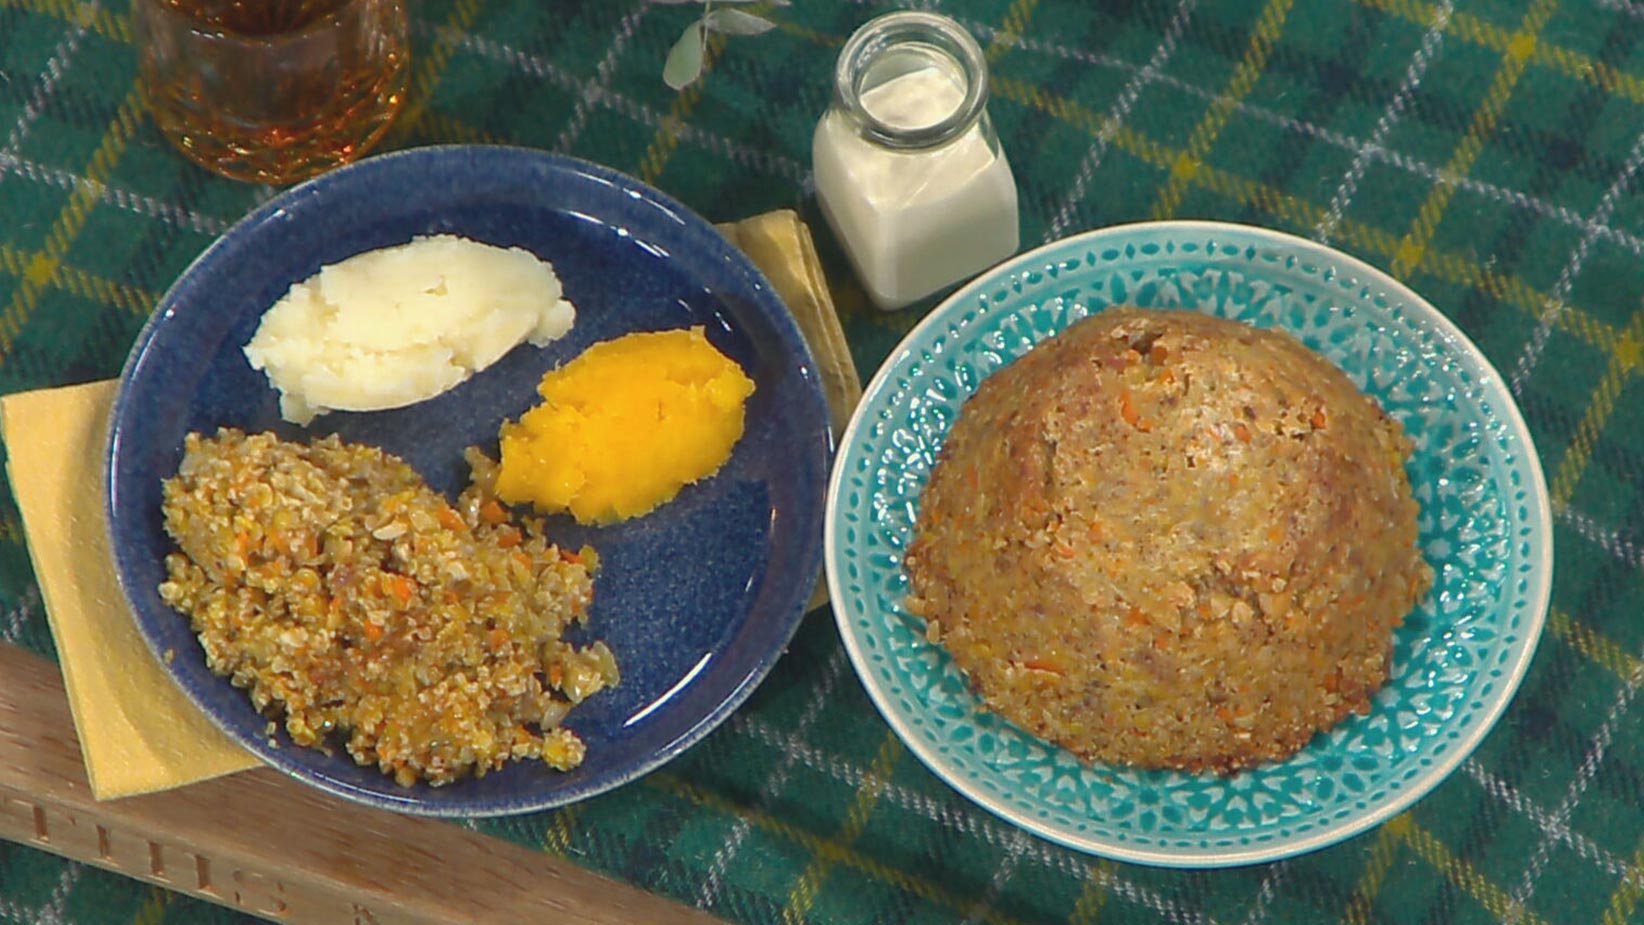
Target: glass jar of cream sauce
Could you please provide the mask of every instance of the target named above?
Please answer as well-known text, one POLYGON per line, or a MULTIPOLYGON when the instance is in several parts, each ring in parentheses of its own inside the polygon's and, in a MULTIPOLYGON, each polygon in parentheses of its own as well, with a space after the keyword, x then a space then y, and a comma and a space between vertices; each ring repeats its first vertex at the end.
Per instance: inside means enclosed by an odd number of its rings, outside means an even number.
POLYGON ((1013 175, 987 114, 988 78, 986 61, 974 38, 953 20, 937 14, 910 11, 887 14, 869 21, 850 37, 837 59, 833 103, 818 123, 813 140, 813 165, 818 202, 874 304, 886 310, 899 308, 969 277, 1014 254, 1019 244, 1017 192, 1013 175))

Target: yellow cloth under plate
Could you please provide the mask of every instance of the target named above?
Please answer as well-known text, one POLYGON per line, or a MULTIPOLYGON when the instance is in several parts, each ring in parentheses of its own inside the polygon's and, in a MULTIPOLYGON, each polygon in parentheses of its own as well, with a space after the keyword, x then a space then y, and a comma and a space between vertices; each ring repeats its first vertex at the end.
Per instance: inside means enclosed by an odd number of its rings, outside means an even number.
MULTIPOLYGON (((102 511, 103 447, 115 383, 107 381, 0 397, 0 432, 6 447, 10 477, 45 604, 94 797, 103 800, 172 788, 258 765, 257 759, 237 746, 193 707, 146 647, 131 618, 115 578, 102 511)), ((816 355, 837 438, 862 392, 807 229, 793 211, 781 210, 720 227, 759 266, 791 310, 816 355)), ((827 600, 820 586, 809 604, 814 608, 827 600)))
POLYGON ((108 415, 117 383, 107 381, 0 397, 0 424, 8 454, 7 465, 56 645, 94 797, 101 800, 155 791, 255 766, 258 760, 238 747, 196 710, 147 648, 128 612, 113 570, 102 508, 102 455, 108 415))

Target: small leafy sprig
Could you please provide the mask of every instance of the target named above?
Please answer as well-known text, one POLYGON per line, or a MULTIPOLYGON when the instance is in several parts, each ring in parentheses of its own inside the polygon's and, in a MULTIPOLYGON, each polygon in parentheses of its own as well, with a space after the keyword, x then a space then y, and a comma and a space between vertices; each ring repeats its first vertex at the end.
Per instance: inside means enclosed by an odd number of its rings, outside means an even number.
MULTIPOLYGON (((681 90, 701 77, 706 42, 710 31, 726 35, 758 35, 770 30, 776 24, 759 15, 735 8, 715 8, 715 0, 653 0, 658 4, 677 5, 700 2, 704 9, 703 15, 688 26, 671 49, 664 64, 663 79, 674 90, 681 90)), ((762 2, 771 7, 787 7, 791 0, 717 0, 719 4, 729 5, 762 2)))

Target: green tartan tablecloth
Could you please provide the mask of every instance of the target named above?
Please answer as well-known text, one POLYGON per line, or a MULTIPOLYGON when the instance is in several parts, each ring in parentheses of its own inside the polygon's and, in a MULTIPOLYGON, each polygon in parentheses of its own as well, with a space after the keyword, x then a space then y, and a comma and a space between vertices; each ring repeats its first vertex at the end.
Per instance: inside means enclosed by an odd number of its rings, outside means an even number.
MULTIPOLYGON (((954 0, 934 4, 973 30, 993 62, 993 116, 1020 185, 1024 247, 1094 226, 1178 216, 1232 220, 1282 229, 1335 245, 1401 277, 1459 323, 1510 380, 1544 457, 1556 520, 1558 572, 1547 632, 1517 700, 1477 753, 1440 788, 1389 823, 1340 845, 1285 862, 1227 871, 1179 872, 1097 860, 1016 831, 952 793, 903 748, 861 691, 826 610, 810 615, 768 681, 725 727, 656 774, 571 809, 477 824, 482 832, 552 853, 738 922, 1434 922, 1615 923, 1644 920, 1644 706, 1644 493, 1644 191, 1644 3, 1620 0, 954 0)), ((921 311, 885 314, 869 309, 814 208, 808 150, 839 44, 859 23, 894 4, 806 0, 769 11, 777 30, 713 45, 703 83, 676 95, 659 79, 664 54, 695 11, 628 0, 414 0, 416 52, 411 106, 385 147, 493 140, 571 153, 638 175, 717 221, 793 206, 816 228, 858 366, 869 375, 921 311)), ((122 1, 0 0, 0 393, 112 377, 155 299, 216 234, 274 191, 215 178, 176 157, 143 113, 135 83, 135 55, 122 1)), ((240 915, 16 845, 0 844, 0 921, 83 923, 243 921, 240 915)), ((52 646, 9 489, 0 498, 0 638, 49 655, 52 646)))

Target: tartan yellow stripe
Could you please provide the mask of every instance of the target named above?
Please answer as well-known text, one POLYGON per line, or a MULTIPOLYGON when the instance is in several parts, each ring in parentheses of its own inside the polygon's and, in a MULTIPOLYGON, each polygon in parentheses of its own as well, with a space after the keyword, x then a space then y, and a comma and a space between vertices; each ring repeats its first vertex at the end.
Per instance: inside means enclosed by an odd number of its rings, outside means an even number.
POLYGON ((1281 33, 1293 0, 1269 0, 1257 23, 1244 56, 1234 73, 1225 92, 1212 101, 1205 115, 1191 133, 1186 149, 1171 167, 1168 181, 1152 211, 1154 219, 1173 218, 1195 174, 1225 127, 1236 105, 1246 97, 1262 76, 1274 43, 1281 33))
POLYGON ((1601 925, 1621 925, 1636 921, 1635 916, 1641 898, 1644 898, 1644 838, 1641 838, 1617 888, 1600 920, 1601 925))
MULTIPOLYGON (((772 19, 776 24, 777 30, 800 40, 825 48, 837 48, 843 45, 847 37, 822 32, 783 20, 772 19)), ((831 70, 828 76, 831 82, 832 76, 831 70)))
POLYGON ((1118 871, 1117 863, 1106 860, 1100 860, 1091 865, 1087 870, 1084 887, 1068 919, 1069 925, 1086 925, 1096 922, 1111 893, 1104 883, 1111 881, 1118 871))
POLYGON ((428 141, 487 144, 503 143, 499 137, 487 131, 470 125, 458 119, 431 109, 425 109, 414 127, 407 129, 417 137, 428 141))
MULTIPOLYGON (((1637 103, 1644 103, 1644 79, 1595 60, 1584 54, 1560 46, 1538 41, 1530 59, 1534 63, 1567 77, 1594 85, 1607 92, 1637 103)), ((1453 11, 1443 31, 1464 41, 1501 53, 1507 53, 1515 33, 1463 11, 1453 11)), ((1357 0, 1360 5, 1432 27, 1439 7, 1411 0, 1357 0)))
POLYGON ((71 0, 0 0, 0 6, 53 16, 76 25, 84 25, 109 38, 129 44, 132 40, 128 17, 111 12, 105 6, 71 0))
POLYGON ((1608 94, 1621 97, 1635 103, 1644 103, 1644 80, 1636 75, 1618 70, 1609 64, 1597 61, 1583 54, 1558 46, 1539 43, 1534 60, 1553 71, 1567 77, 1592 83, 1608 94))
POLYGON ((718 33, 709 33, 703 53, 702 78, 679 91, 641 160, 638 177, 645 182, 654 184, 664 171, 669 160, 680 144, 679 129, 685 122, 701 97, 702 84, 724 44, 723 38, 718 33))
POLYGON ((1370 852, 1370 856, 1343 913, 1343 921, 1349 925, 1366 925, 1370 920, 1371 906, 1381 890, 1396 854, 1397 843, 1409 833, 1410 821, 1407 815, 1401 814, 1388 821, 1379 832, 1370 852))
POLYGON ((132 920, 132 925, 158 925, 164 920, 167 909, 171 901, 171 892, 156 886, 150 886, 148 892, 148 896, 132 920))
POLYGON ((139 123, 142 104, 140 90, 134 85, 115 113, 90 161, 86 172, 87 184, 76 186, 45 236, 45 250, 31 257, 24 269, 21 283, 0 315, 0 364, 4 361, 47 287, 57 279, 61 261, 83 228, 97 201, 97 191, 114 169, 139 123))
MULTIPOLYGON (((1516 921, 1524 925, 1549 925, 1546 921, 1514 900, 1503 890, 1491 882, 1466 861, 1456 857, 1440 840, 1412 821, 1407 821, 1396 833, 1425 861, 1441 872, 1449 880, 1467 892, 1496 919, 1516 921)), ((1406 813, 1396 819, 1408 819, 1406 813)))
POLYGON ((414 129, 427 112, 427 104, 454 51, 455 41, 448 37, 453 33, 465 32, 472 24, 483 6, 483 0, 458 0, 443 28, 437 30, 429 49, 419 62, 413 61, 414 71, 405 110, 398 121, 408 129, 414 129))
MULTIPOLYGON (((795 843, 814 857, 821 857, 930 903, 942 905, 955 912, 968 910, 970 903, 943 886, 864 856, 847 845, 825 838, 773 816, 755 807, 735 803, 668 772, 658 772, 642 779, 646 785, 713 811, 742 818, 754 826, 795 843)), ((989 920, 1006 925, 1026 925, 1017 919, 996 913, 989 920)))
POLYGON ((1015 46, 1015 41, 1024 31, 1040 0, 1015 0, 1002 20, 999 30, 984 53, 989 62, 996 62, 1015 46))
MULTIPOLYGON (((860 785, 835 838, 840 844, 851 845, 859 839, 903 750, 894 734, 887 734, 860 785)), ((781 913, 781 921, 796 924, 805 922, 820 887, 832 865, 831 861, 818 854, 809 864, 797 880, 781 913)))
POLYGON ((1576 621, 1567 612, 1554 607, 1550 612, 1549 627, 1554 635, 1572 646, 1578 653, 1629 683, 1644 679, 1644 661, 1628 652, 1607 637, 1576 621))
POLYGON ((1590 403, 1577 427, 1575 434, 1549 485, 1551 502, 1555 510, 1562 510, 1569 502, 1589 462, 1597 440, 1615 407, 1617 399, 1633 373, 1639 368, 1641 355, 1644 351, 1644 309, 1633 315, 1613 352, 1605 373, 1595 389, 1590 403))
MULTIPOLYGON (((1462 140, 1443 171, 1457 177, 1467 175, 1484 149, 1485 142, 1494 131, 1503 109, 1524 72, 1540 31, 1557 9, 1558 0, 1538 0, 1524 16, 1520 29, 1509 42, 1502 62, 1483 101, 1475 113, 1462 140)), ((1440 182, 1435 185, 1420 208, 1415 225, 1400 243, 1392 267, 1393 275, 1403 277, 1414 266, 1419 264, 1456 190, 1455 184, 1440 182)))
MULTIPOLYGON (((1417 269, 1444 280, 1480 290, 1541 320, 1552 310, 1550 297, 1514 276, 1483 268, 1474 260, 1426 248, 1417 269)), ((1217 194, 1258 209, 1293 227, 1313 227, 1326 216, 1326 209, 1271 186, 1234 175, 1204 163, 1195 170, 1192 181, 1217 194)), ((1000 77, 993 82, 1000 98, 1028 106, 1094 135, 1101 130, 1101 117, 1075 102, 1049 95, 1037 87, 1012 78, 1000 77)), ((1362 257, 1393 257, 1400 239, 1385 231, 1344 217, 1338 225, 1338 236, 1344 247, 1362 257)), ((1622 340, 1616 330, 1572 305, 1555 317, 1555 327, 1607 352, 1613 352, 1622 340)), ((1131 156, 1165 170, 1172 169, 1182 154, 1122 125, 1112 136, 1113 145, 1131 156)))
MULTIPOLYGON (((58 264, 45 282, 81 297, 115 306, 138 315, 147 315, 158 301, 158 297, 149 291, 105 278, 74 267, 58 264)), ((41 252, 22 251, 0 242, 0 271, 21 278, 34 266, 42 266, 51 259, 41 252)))
POLYGON ((568 856, 573 839, 575 822, 582 813, 582 806, 574 804, 554 812, 544 834, 542 846, 545 851, 563 857, 568 856))

